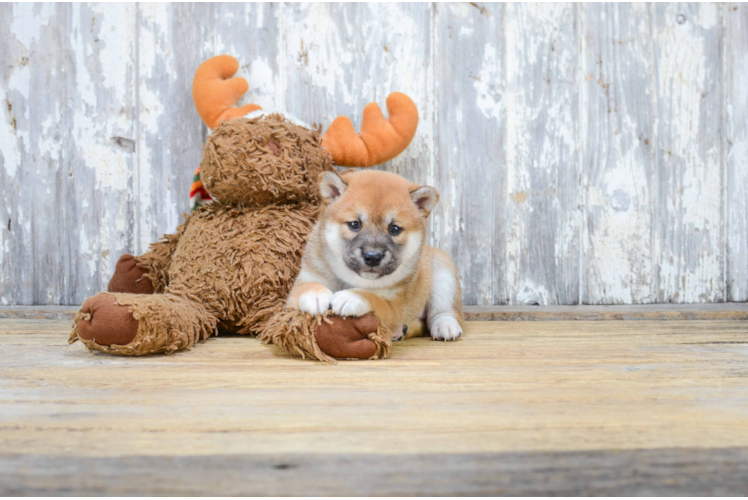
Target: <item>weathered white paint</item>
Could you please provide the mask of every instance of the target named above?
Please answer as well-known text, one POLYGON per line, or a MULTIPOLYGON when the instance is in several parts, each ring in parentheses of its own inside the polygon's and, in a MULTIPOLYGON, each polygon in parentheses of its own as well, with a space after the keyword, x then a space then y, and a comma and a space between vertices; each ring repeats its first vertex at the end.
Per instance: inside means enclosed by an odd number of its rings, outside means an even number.
POLYGON ((2 154, 3 210, 8 216, 4 225, 1 294, 8 303, 73 303, 81 301, 94 289, 99 289, 106 283, 118 255, 131 247, 132 191, 128 184, 132 171, 132 154, 119 146, 115 138, 131 133, 134 122, 134 7, 129 5, 5 4, 2 9, 0 92, 5 97, 2 130, 2 154), (7 144, 21 156, 6 163, 7 144))
POLYGON ((576 44, 577 12, 575 5, 558 3, 549 5, 537 4, 506 4, 505 26, 507 97, 506 112, 507 142, 505 147, 508 199, 504 208, 506 215, 505 233, 507 278, 502 294, 510 303, 537 304, 579 303, 579 234, 581 225, 578 147, 578 106, 576 95, 578 87, 578 52, 576 44))
POLYGON ((654 48, 652 36, 652 5, 618 3, 614 4, 587 4, 581 7, 582 53, 580 94, 582 170, 584 191, 585 221, 583 236, 583 291, 586 302, 595 304, 644 303, 656 302, 656 257, 653 252, 654 202, 656 194, 655 138, 657 91, 656 87, 654 48))
POLYGON ((397 89, 411 95, 418 105, 422 124, 405 154, 381 167, 437 188, 442 198, 432 214, 430 242, 451 253, 459 269, 466 304, 591 304, 748 300, 748 8, 738 4, 0 4, 0 304, 75 304, 104 288, 118 256, 125 252, 141 253, 163 233, 174 229, 188 209, 187 193, 206 132, 192 105, 190 85, 198 63, 221 52, 237 56, 251 89, 241 103, 252 102, 325 125, 343 113, 359 126, 364 105, 372 100, 383 106, 388 93, 397 89))
POLYGON ((657 104, 656 161, 657 187, 655 241, 656 264, 659 268, 657 300, 664 302, 708 302, 725 300, 724 257, 723 179, 722 120, 724 107, 722 70, 723 26, 711 21, 721 15, 722 4, 656 4, 654 11, 657 104))
POLYGON ((727 284, 727 301, 748 301, 748 118, 748 8, 743 4, 727 4, 724 8, 725 37, 723 69, 725 73, 725 107, 724 111, 725 123, 725 136, 723 140, 726 186, 725 216, 727 284))
POLYGON ((504 155, 505 121, 499 118, 505 106, 506 90, 503 63, 490 61, 491 53, 501 57, 505 52, 503 32, 505 6, 498 4, 485 5, 484 11, 467 3, 434 5, 433 42, 435 120, 435 186, 443 196, 432 213, 433 221, 434 243, 449 253, 457 263, 466 304, 481 304, 507 301, 502 289, 506 281, 505 243, 502 228, 505 224, 506 178, 504 155))

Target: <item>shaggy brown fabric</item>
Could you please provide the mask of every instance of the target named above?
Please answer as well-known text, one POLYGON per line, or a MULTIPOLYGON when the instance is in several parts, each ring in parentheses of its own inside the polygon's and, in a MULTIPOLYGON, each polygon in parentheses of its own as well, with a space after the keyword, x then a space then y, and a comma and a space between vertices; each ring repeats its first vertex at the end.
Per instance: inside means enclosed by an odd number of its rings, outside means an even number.
POLYGON ((138 265, 135 257, 129 254, 123 254, 116 264, 115 271, 108 285, 108 292, 143 294, 150 294, 154 293, 154 288, 151 279, 147 276, 143 276, 148 273, 148 269, 138 265))
POLYGON ((291 354, 297 356, 330 363, 335 363, 335 359, 321 350, 314 337, 314 328, 324 320, 322 316, 313 317, 300 311, 284 309, 272 315, 262 332, 258 335, 258 339, 265 343, 277 345, 291 354))
POLYGON ((167 291, 200 303, 231 330, 241 333, 258 333, 271 315, 282 307, 298 273, 304 246, 318 212, 318 207, 309 203, 274 205, 253 209, 228 206, 215 202, 197 210, 181 232, 178 248, 172 256, 169 269, 170 279, 167 291))
MULTIPOLYGON (((73 343, 79 339, 90 349, 120 355, 138 355, 158 353, 170 353, 191 347, 197 342, 207 339, 211 335, 216 333, 216 319, 205 310, 200 304, 169 294, 137 295, 133 294, 112 294, 105 292, 94 297, 109 296, 115 300, 116 307, 125 306, 138 326, 135 338, 125 345, 103 345, 97 342, 95 332, 89 340, 83 336, 88 327, 87 322, 93 323, 93 328, 99 328, 92 319, 96 314, 87 313, 82 309, 75 318, 69 342, 73 343)), ((122 317, 121 309, 114 308, 116 317, 122 317)), ((108 320, 113 317, 105 316, 108 320)))
POLYGON ((349 359, 380 359, 388 356, 391 345, 391 332, 372 314, 359 318, 341 318, 328 313, 314 317, 296 310, 285 309, 272 316, 263 331, 258 335, 258 339, 266 343, 277 345, 294 355, 335 364, 335 357, 349 359))
POLYGON ((179 226, 174 234, 166 234, 158 241, 151 244, 149 252, 135 258, 138 265, 149 271, 148 277, 151 279, 152 285, 155 293, 163 293, 169 283, 169 270, 171 258, 177 247, 179 241, 190 220, 190 215, 184 214, 185 221, 179 226))
POLYGON ((244 118, 234 119, 215 130, 207 139, 203 151, 203 159, 201 163, 201 180, 212 197, 227 205, 254 206, 300 201, 317 202, 317 191, 314 187, 321 172, 332 170, 332 160, 320 147, 320 127, 310 130, 287 121, 282 115, 272 114, 250 119, 244 118))

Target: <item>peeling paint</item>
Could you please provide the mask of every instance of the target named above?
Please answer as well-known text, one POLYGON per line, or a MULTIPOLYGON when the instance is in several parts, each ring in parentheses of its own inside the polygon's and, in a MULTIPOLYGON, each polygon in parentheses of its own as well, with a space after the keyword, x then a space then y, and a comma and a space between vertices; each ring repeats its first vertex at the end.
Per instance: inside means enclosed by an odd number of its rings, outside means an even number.
POLYGON ((673 23, 681 5, 659 4, 655 13, 659 29, 656 38, 658 61, 658 94, 671 96, 667 101, 659 101, 658 113, 667 119, 658 124, 658 162, 660 183, 667 186, 667 198, 661 206, 665 209, 657 235, 659 248, 673 256, 673 260, 659 257, 659 293, 664 297, 673 297, 678 292, 678 300, 685 302, 719 301, 724 300, 725 289, 723 233, 721 151, 720 144, 721 114, 713 112, 723 105, 716 91, 721 61, 712 55, 717 53, 722 36, 721 30, 713 21, 716 5, 697 5, 697 11, 692 11, 682 26, 673 23), (694 18, 703 19, 703 23, 693 22, 694 18), (694 28, 682 29, 691 23, 694 28))
POLYGON ((18 41, 25 49, 30 50, 34 42, 39 41, 41 30, 45 27, 49 25, 55 12, 54 4, 50 3, 14 3, 12 11, 12 20, 10 30, 18 41))
POLYGON ((0 7, 0 159, 4 210, 13 230, 0 229, 0 303, 76 303, 104 287, 120 253, 141 252, 162 233, 174 230, 186 208, 190 176, 199 162, 203 133, 189 96, 189 82, 199 62, 223 51, 237 56, 250 89, 239 104, 252 102, 327 126, 338 114, 346 114, 359 127, 363 106, 372 100, 383 106, 388 93, 397 89, 413 96, 422 119, 412 145, 398 158, 379 168, 437 187, 442 197, 431 217, 431 241, 455 256, 467 304, 513 304, 695 302, 748 299, 748 102, 748 11, 721 4, 489 4, 477 6, 466 4, 137 4, 13 4, 0 7), (70 241, 60 249, 62 234, 70 241))
MULTIPOLYGON (((4 172, 7 177, 14 178, 21 163, 21 153, 19 150, 14 121, 10 115, 9 105, 0 105, 0 158, 2 161, 2 165, 4 172)), ((7 90, 0 88, 0 103, 7 103, 7 90)))
POLYGON ((512 200, 516 203, 521 203, 527 200, 527 193, 524 191, 518 191, 520 192, 515 192, 511 194, 512 200))
POLYGON ((726 173, 725 180, 726 198, 725 202, 727 242, 725 266, 727 267, 727 301, 748 301, 748 218, 748 151, 748 82, 748 53, 745 49, 748 45, 748 8, 739 11, 729 11, 725 13, 725 73, 725 85, 726 107, 724 148, 726 173))
POLYGON ((474 85, 478 93, 477 106, 485 118, 501 119, 503 109, 502 102, 502 95, 498 85, 500 81, 501 71, 501 59, 498 55, 495 47, 491 44, 487 44, 484 48, 483 61, 481 67, 480 74, 474 77, 474 85))

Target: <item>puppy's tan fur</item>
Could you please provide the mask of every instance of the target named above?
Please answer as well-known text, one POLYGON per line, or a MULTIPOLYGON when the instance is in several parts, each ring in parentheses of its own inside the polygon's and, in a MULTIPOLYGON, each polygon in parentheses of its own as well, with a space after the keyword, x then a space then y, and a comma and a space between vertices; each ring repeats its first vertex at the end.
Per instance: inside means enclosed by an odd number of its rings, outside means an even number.
POLYGON ((371 311, 394 333, 395 340, 422 335, 428 330, 433 338, 441 340, 454 340, 462 334, 462 314, 461 291, 455 268, 449 256, 440 250, 426 244, 426 221, 439 196, 435 189, 414 184, 395 174, 378 171, 348 171, 339 175, 329 172, 320 175, 320 186, 324 207, 308 241, 302 262, 301 271, 289 296, 287 305, 316 315, 329 309, 341 316, 360 316, 371 311), (374 247, 384 249, 382 267, 364 265, 363 252, 374 247), (403 232, 394 235, 389 231, 392 225, 400 227, 403 232), (359 221, 360 229, 355 231, 348 225, 353 221, 359 221))

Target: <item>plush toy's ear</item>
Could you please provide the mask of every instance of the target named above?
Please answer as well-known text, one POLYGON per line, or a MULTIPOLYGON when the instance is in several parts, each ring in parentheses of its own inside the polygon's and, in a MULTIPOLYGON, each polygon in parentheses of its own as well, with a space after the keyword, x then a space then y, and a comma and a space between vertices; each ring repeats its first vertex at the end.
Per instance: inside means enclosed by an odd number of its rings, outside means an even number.
POLYGON ((433 187, 427 186, 422 186, 410 193, 414 203, 422 214, 427 217, 439 200, 439 193, 433 187))
POLYGON ((329 204, 335 202, 345 191, 348 185, 334 172, 328 172, 320 173, 319 180, 319 186, 321 195, 325 204, 329 204))
POLYGON ((193 99, 197 110, 205 124, 211 129, 218 127, 222 121, 227 121, 232 118, 244 116, 253 111, 262 109, 257 104, 249 104, 238 108, 234 106, 248 89, 248 82, 242 78, 230 78, 238 71, 239 63, 234 57, 227 55, 220 55, 203 62, 198 68, 193 79, 193 99))
POLYGON ((322 145, 330 154, 336 165, 352 167, 367 167, 377 165, 390 160, 407 148, 415 134, 419 120, 417 108, 413 102, 407 95, 395 91, 388 96, 386 103, 390 119, 385 119, 377 103, 370 103, 364 108, 361 133, 357 134, 350 119, 343 116, 336 118, 322 137, 322 145))

